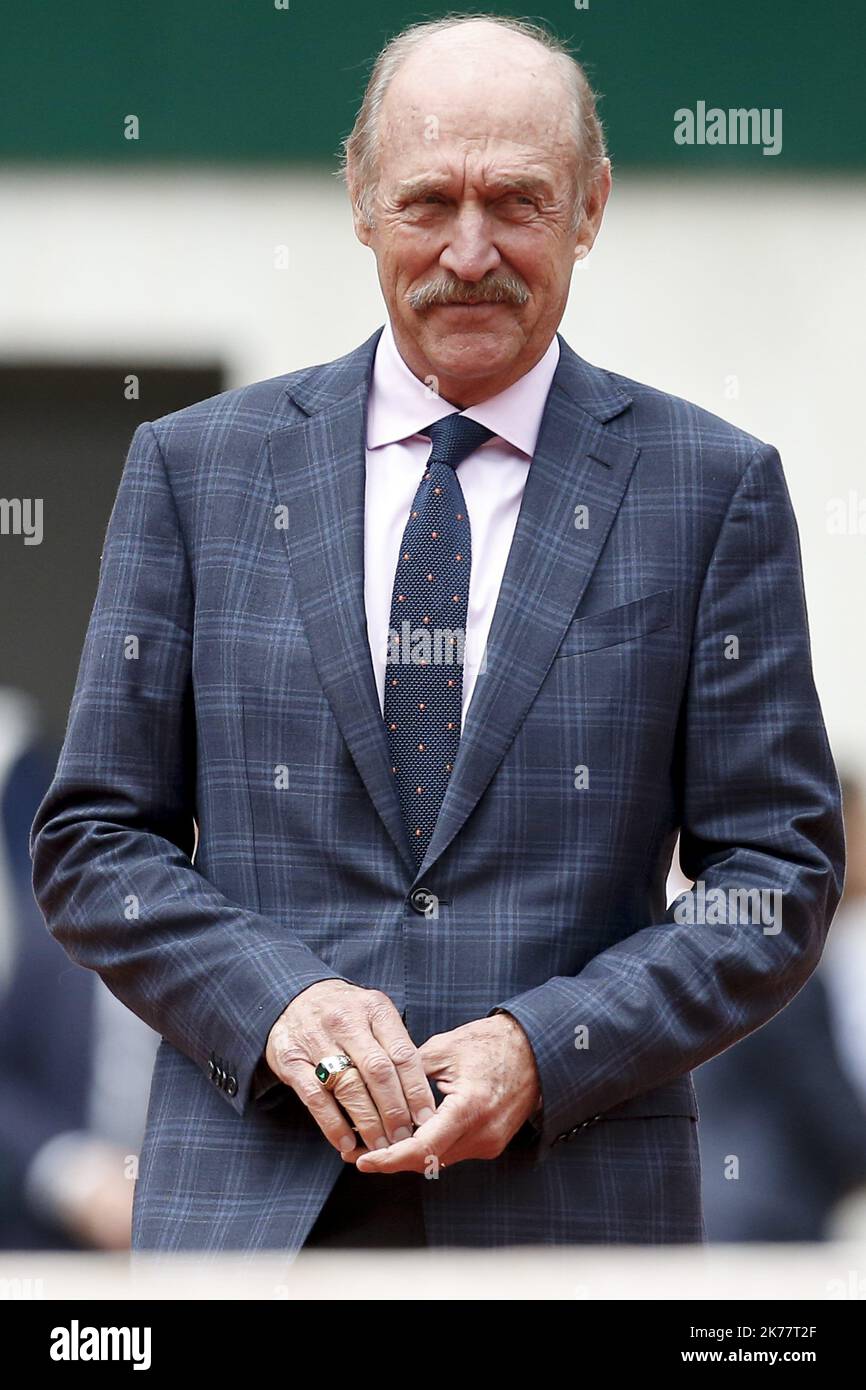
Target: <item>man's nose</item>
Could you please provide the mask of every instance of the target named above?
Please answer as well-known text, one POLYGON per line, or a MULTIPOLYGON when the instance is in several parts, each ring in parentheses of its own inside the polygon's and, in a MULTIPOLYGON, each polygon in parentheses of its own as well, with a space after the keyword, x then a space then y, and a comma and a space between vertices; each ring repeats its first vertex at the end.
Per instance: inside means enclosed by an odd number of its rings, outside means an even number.
POLYGON ((450 224, 450 233, 447 244, 440 257, 440 264, 461 279, 472 282, 478 281, 500 264, 501 258, 491 238, 487 218, 483 209, 465 207, 459 210, 450 224))

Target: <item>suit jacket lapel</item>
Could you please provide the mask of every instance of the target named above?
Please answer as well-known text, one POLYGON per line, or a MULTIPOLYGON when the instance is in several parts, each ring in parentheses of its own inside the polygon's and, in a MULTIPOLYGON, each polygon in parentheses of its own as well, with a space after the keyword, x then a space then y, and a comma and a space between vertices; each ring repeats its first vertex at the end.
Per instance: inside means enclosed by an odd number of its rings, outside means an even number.
POLYGON ((416 881, 448 847, 483 794, 535 697, 595 567, 640 452, 638 447, 605 431, 604 425, 631 402, 605 373, 582 360, 559 335, 560 354, 529 473, 487 645, 486 669, 478 676, 450 783, 427 854, 417 874, 390 766, 386 735, 377 693, 366 626, 364 591, 365 420, 370 378, 380 328, 358 349, 326 367, 312 368, 289 384, 290 395, 307 413, 307 419, 272 432, 269 441, 277 500, 287 508, 286 544, 302 617, 318 675, 361 777, 382 820, 416 881), (587 507, 588 526, 575 528, 575 507, 587 507))
POLYGON ((366 625, 364 593, 365 418, 370 374, 381 327, 356 351, 323 369, 315 369, 290 386, 290 394, 309 414, 307 419, 271 433, 270 450, 277 501, 286 507, 287 525, 284 533, 300 611, 318 675, 358 771, 383 822, 409 868, 415 872, 407 832, 389 764, 387 742, 376 686, 366 625))
POLYGON ((448 846, 480 799, 520 726, 543 681, 597 563, 639 455, 640 448, 607 432, 603 426, 632 401, 606 374, 577 356, 559 335, 561 354, 550 390, 487 643, 486 666, 477 679, 449 785, 432 838, 418 876, 423 876, 448 846), (587 508, 587 525, 579 530, 574 523, 576 507, 587 508))

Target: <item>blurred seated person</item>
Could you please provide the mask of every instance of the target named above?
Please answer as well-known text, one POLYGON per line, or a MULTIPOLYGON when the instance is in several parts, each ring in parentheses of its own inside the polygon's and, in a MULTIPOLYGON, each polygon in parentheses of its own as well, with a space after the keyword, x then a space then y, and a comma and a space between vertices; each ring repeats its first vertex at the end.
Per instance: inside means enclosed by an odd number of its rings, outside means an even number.
POLYGON ((97 975, 75 966, 49 933, 33 896, 28 841, 29 826, 54 770, 58 750, 43 741, 34 704, 17 690, 0 687, 0 959, 4 964, 0 1000, 0 1249, 128 1249, 135 1168, 143 1131, 151 1071, 159 1036, 115 999, 97 975))
POLYGON ((819 966, 798 994, 771 1021, 694 1071, 700 1111, 699 1134, 705 1219, 709 1242, 818 1241, 828 1238, 835 1206, 866 1185, 866 1037, 863 1002, 866 997, 866 923, 863 919, 866 888, 862 799, 857 801, 851 780, 840 776, 848 853, 845 889, 819 966), (848 971, 845 1012, 851 1056, 841 1047, 838 1007, 843 985, 831 964, 838 948, 841 968, 848 971), (851 927, 851 950, 843 940, 851 927))
POLYGON ((821 965, 824 980, 829 992, 834 1031, 840 1059, 862 1103, 866 1108, 866 798, 861 781, 852 773, 842 773, 840 778, 848 859, 843 896, 833 922, 821 965))

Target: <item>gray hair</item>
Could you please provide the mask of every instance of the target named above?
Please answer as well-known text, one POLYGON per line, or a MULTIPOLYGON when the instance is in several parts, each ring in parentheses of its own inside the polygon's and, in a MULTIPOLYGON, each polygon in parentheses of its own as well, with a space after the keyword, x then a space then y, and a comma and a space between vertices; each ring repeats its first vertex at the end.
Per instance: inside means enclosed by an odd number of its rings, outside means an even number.
POLYGON ((583 212, 585 194, 607 158, 603 128, 596 111, 597 94, 593 92, 585 73, 566 45, 541 26, 530 22, 492 14, 476 13, 454 15, 409 26, 390 40, 375 60, 352 131, 342 143, 338 175, 349 184, 351 172, 356 188, 355 205, 366 225, 373 226, 373 207, 378 178, 379 122, 385 94, 398 69, 414 50, 429 36, 475 21, 483 20, 536 41, 550 53, 560 70, 570 99, 576 150, 574 178, 575 196, 572 229, 578 230, 583 212))

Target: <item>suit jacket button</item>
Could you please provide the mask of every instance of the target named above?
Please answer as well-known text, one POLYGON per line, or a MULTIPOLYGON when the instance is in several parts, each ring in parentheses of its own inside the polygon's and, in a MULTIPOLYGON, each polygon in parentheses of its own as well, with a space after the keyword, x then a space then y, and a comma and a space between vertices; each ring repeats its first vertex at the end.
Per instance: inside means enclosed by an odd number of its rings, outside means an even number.
POLYGON ((236 1076, 232 1074, 227 1078, 226 1091, 229 1096, 233 1096, 237 1093, 238 1085, 236 1076))
POLYGON ((426 916, 431 912, 436 902, 436 896, 430 890, 420 887, 413 890, 410 896, 410 902, 412 907, 419 915, 426 916))
POLYGON ((573 1134, 577 1133, 581 1130, 591 1126, 601 1119, 601 1115, 597 1114, 576 1125, 569 1133, 573 1134))

